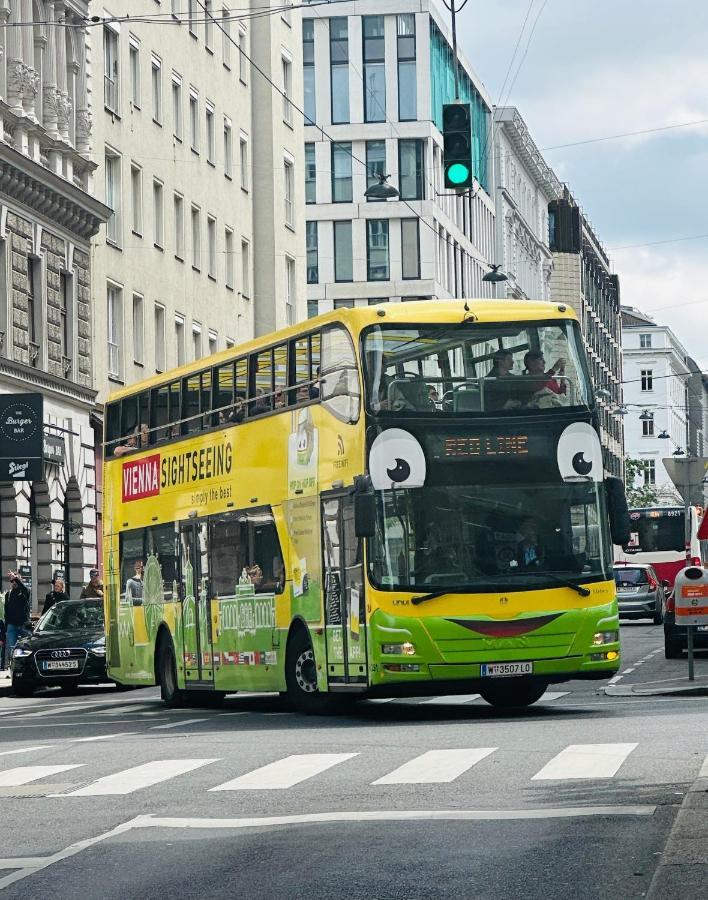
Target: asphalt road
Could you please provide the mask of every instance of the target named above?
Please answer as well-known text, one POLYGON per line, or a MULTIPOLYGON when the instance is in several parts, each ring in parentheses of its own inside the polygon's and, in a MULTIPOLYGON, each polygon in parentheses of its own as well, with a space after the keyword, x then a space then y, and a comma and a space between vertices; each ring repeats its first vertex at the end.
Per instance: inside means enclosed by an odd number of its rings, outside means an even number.
MULTIPOLYGON (((152 898, 156 896, 283 898, 532 898, 640 898, 646 893, 684 793, 707 762, 706 697, 607 697, 596 682, 573 682, 556 686, 535 706, 517 715, 499 713, 474 696, 361 703, 353 715, 340 718, 309 718, 287 711, 275 695, 233 696, 221 710, 164 710, 154 688, 119 694, 110 688, 86 690, 72 698, 46 691, 28 700, 0 695, 0 888, 3 898, 152 898)), ((643 623, 623 624, 623 668, 619 683, 655 681, 684 674, 686 661, 664 661, 662 628, 643 623)), ((708 673, 708 654, 697 659, 697 673, 708 673)))

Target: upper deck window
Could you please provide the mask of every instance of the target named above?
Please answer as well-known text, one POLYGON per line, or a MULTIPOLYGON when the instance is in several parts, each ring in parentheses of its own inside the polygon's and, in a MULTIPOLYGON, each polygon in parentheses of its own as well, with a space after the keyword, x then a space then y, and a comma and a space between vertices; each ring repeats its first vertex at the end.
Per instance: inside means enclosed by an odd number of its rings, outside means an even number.
POLYGON ((590 384, 576 322, 562 321, 550 323, 521 323, 425 325, 402 327, 375 326, 364 335, 363 344, 367 405, 371 412, 499 415, 531 410, 551 410, 563 407, 586 406, 590 403, 590 384))

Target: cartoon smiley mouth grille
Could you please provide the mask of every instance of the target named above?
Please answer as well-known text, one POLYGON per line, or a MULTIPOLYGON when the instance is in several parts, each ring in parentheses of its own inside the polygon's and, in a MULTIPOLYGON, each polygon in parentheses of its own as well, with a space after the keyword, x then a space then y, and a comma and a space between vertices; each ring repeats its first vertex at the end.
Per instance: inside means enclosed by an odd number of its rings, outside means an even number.
POLYGON ((474 620, 464 619, 448 619, 448 621, 488 637, 502 638, 507 637, 514 637, 530 633, 543 627, 558 618, 563 613, 556 613, 547 615, 509 621, 474 620))

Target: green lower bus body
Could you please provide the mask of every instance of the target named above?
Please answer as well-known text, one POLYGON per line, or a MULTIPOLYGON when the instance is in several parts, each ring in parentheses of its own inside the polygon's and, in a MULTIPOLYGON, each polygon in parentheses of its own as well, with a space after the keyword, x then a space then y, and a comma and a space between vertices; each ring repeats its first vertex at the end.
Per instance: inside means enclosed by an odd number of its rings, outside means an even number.
POLYGON ((355 634, 347 628, 293 619, 288 629, 250 621, 250 628, 224 630, 201 628, 200 654, 194 653, 195 643, 183 626, 181 603, 164 603, 145 610, 145 626, 138 641, 130 607, 122 607, 117 627, 109 631, 108 650, 109 675, 125 685, 153 685, 160 682, 156 665, 159 646, 170 646, 174 651, 178 689, 225 692, 260 691, 284 692, 287 688, 288 645, 296 631, 306 635, 311 644, 317 668, 317 687, 320 692, 345 692, 371 696, 413 696, 466 693, 499 678, 484 677, 482 664, 532 662, 532 677, 552 684, 573 679, 606 679, 620 668, 619 623, 616 600, 604 605, 562 611, 534 612, 501 622, 488 616, 442 617, 431 615, 416 617, 393 616, 377 609, 355 634))

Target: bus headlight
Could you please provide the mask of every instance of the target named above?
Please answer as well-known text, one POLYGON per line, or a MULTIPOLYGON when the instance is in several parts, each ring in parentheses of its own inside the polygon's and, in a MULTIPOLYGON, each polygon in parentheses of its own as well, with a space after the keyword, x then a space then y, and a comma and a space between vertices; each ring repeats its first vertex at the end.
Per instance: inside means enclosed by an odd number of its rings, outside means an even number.
POLYGON ((599 646, 605 644, 614 643, 618 641, 619 637, 619 632, 615 630, 613 631, 599 632, 594 634, 592 642, 592 646, 599 646))
POLYGON ((402 643, 386 643, 381 645, 381 650, 384 655, 406 655, 410 656, 415 655, 416 651, 415 645, 409 642, 404 642, 402 643))

